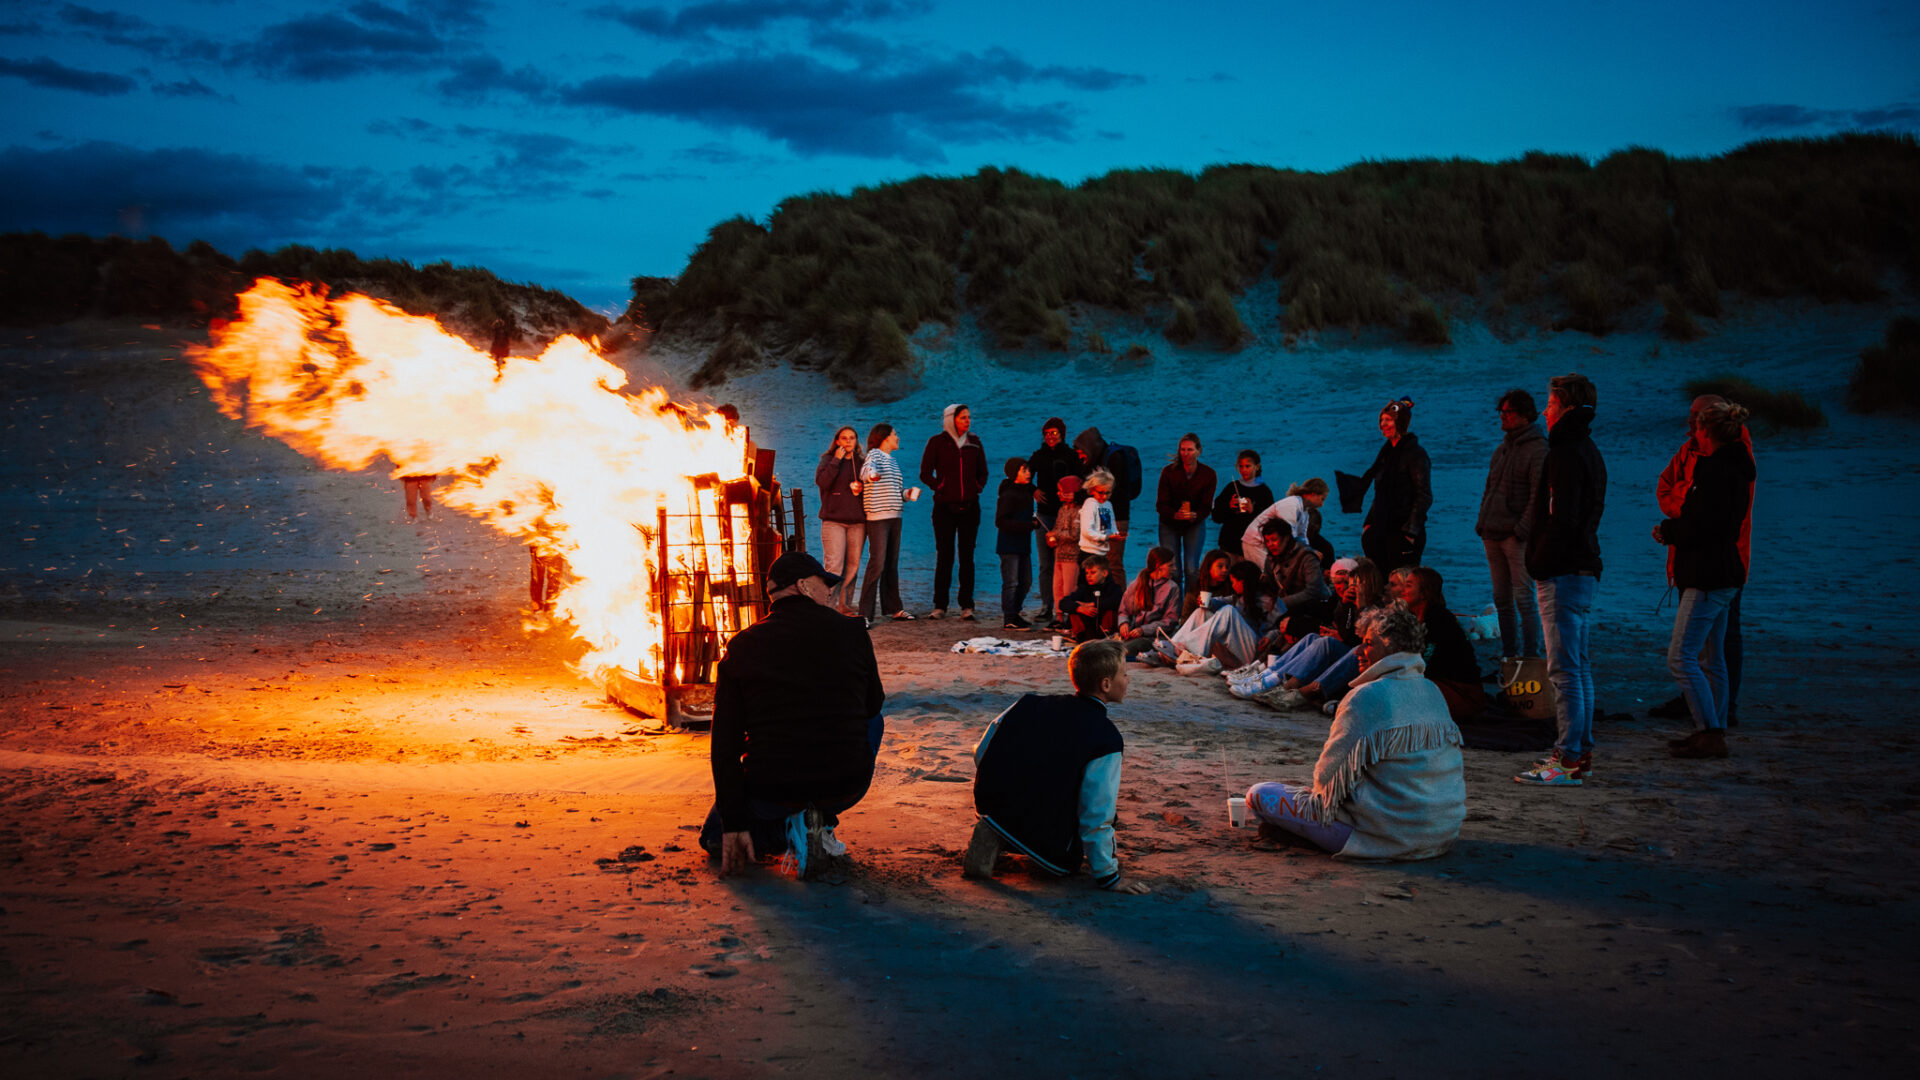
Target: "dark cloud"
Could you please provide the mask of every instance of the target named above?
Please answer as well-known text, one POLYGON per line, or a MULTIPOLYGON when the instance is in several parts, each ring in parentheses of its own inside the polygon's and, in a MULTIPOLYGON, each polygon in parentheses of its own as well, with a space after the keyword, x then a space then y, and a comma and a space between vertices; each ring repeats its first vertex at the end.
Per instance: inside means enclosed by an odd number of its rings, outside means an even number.
POLYGON ((551 80, 530 65, 509 71, 501 61, 491 56, 474 56, 455 61, 450 66, 450 73, 436 84, 436 88, 444 98, 455 102, 471 103, 487 99, 496 93, 507 92, 518 94, 532 100, 540 100, 550 97, 552 89, 551 80))
POLYGON ((37 229, 50 232, 133 233, 153 232, 180 240, 202 237, 218 243, 252 243, 259 236, 289 237, 307 234, 347 207, 354 193, 363 189, 368 177, 343 170, 288 167, 241 155, 191 148, 144 150, 113 143, 94 142, 52 149, 8 148, 0 152, 0 188, 10 194, 0 205, 0 230, 37 229))
POLYGON ((154 82, 150 88, 155 94, 168 97, 186 98, 201 97, 230 100, 234 99, 216 91, 202 83, 197 79, 190 78, 184 81, 172 82, 154 82))
POLYGON ((368 73, 419 70, 423 65, 437 66, 445 60, 449 47, 428 21, 371 0, 351 6, 344 14, 332 13, 304 17, 266 27, 247 51, 256 67, 266 71, 314 81, 335 80, 368 73))
POLYGON ((1816 109, 1790 104, 1762 104, 1737 107, 1731 110, 1735 120, 1745 130, 1764 133, 1796 132, 1810 130, 1885 130, 1920 131, 1920 104, 1904 102, 1858 109, 1816 109))
POLYGON ((143 17, 114 11, 104 11, 67 3, 56 9, 55 16, 59 22, 84 38, 105 44, 132 49, 156 57, 168 59, 217 59, 221 50, 209 40, 178 27, 163 28, 143 17))
POLYGON ((921 14, 932 9, 929 1, 891 2, 883 0, 804 0, 796 3, 777 0, 711 0, 675 10, 657 6, 630 6, 608 5, 588 10, 588 14, 614 20, 636 31, 659 38, 674 40, 711 40, 716 33, 755 33, 780 20, 790 20, 816 26, 827 26, 854 21, 872 21, 921 14))
POLYGON ((1083 87, 1111 87, 1134 77, 1088 69, 1037 68, 998 51, 986 57, 943 59, 898 70, 838 69, 799 54, 740 54, 714 61, 676 61, 643 76, 604 76, 560 89, 563 102, 758 132, 804 154, 835 153, 926 162, 944 161, 943 144, 1032 139, 1066 140, 1072 134, 1072 113, 1063 103, 1008 103, 997 96, 1008 84, 1045 79, 1064 80, 1083 87))
POLYGON ((1030 64, 1004 49, 995 48, 977 57, 963 53, 957 61, 1010 82, 1052 81, 1082 90, 1103 91, 1144 83, 1144 79, 1137 75, 1098 68, 1055 65, 1037 66, 1030 64))
POLYGON ((73 68, 44 56, 26 61, 0 58, 0 76, 17 78, 41 88, 67 90, 102 96, 117 96, 131 92, 137 86, 133 79, 124 75, 73 68))

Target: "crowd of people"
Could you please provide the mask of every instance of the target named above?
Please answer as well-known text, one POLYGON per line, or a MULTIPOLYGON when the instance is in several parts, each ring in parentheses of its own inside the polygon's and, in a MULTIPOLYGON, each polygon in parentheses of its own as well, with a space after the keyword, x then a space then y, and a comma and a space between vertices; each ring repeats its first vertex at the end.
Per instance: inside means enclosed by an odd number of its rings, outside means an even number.
MULTIPOLYGON (((1317 476, 1292 484, 1276 499, 1251 448, 1235 455, 1235 478, 1220 486, 1196 433, 1181 436, 1154 489, 1159 542, 1130 579, 1123 563, 1132 503, 1144 494, 1138 453, 1089 427, 1068 444, 1063 420, 1048 418, 1035 453, 1005 460, 994 513, 1004 629, 1053 629, 1077 643, 1068 663, 1075 695, 1023 697, 990 725, 976 749, 978 822, 964 865, 969 876, 990 875, 999 854, 1018 851, 1043 868, 1067 873, 1084 861, 1103 887, 1145 891, 1121 877, 1111 841, 1123 741, 1104 710, 1127 694, 1129 662, 1224 679, 1224 692, 1284 709, 1319 708, 1333 719, 1311 785, 1255 784, 1246 805, 1267 829, 1351 858, 1425 858, 1448 850, 1464 816, 1460 723, 1500 711, 1438 572, 1424 564, 1432 462, 1411 429, 1415 402, 1403 396, 1380 410, 1381 449, 1363 475, 1335 474, 1343 512, 1359 513, 1371 488, 1359 553, 1339 554, 1321 533, 1322 509, 1332 489, 1317 476), (1037 581, 1039 614, 1029 621, 1023 607, 1037 581)), ((1555 737, 1547 756, 1513 779, 1543 787, 1579 786, 1592 772, 1595 702, 1589 625, 1603 567, 1598 532, 1606 503, 1607 465, 1591 434, 1599 398, 1591 379, 1572 373, 1552 379, 1542 408, 1526 390, 1509 390, 1494 403, 1503 436, 1490 461, 1478 517, 1500 634, 1503 665, 1542 664, 1552 690, 1555 737)), ((1692 718, 1693 733, 1669 743, 1678 758, 1725 757, 1740 677, 1739 596, 1747 575, 1755 469, 1745 407, 1707 395, 1691 405, 1688 437, 1660 477, 1653 541, 1668 548, 1669 581, 1681 593, 1667 658, 1680 695, 1663 710, 1692 718)), ((808 557, 785 588, 848 617, 910 619, 898 583, 899 516, 920 490, 905 485, 894 428, 877 424, 860 451, 852 428, 841 428, 819 463, 825 566, 808 557), (871 553, 856 608, 853 584, 863 537, 871 553)), ((932 496, 937 558, 930 618, 976 619, 973 554, 989 466, 966 405, 954 404, 922 453, 918 476, 932 496)), ((703 841, 725 860, 741 834, 769 824, 749 793, 728 797, 720 775, 741 765, 730 712, 754 709, 724 687, 742 652, 736 643, 722 667, 715 723, 716 810, 703 841)), ((829 851, 837 843, 786 790, 777 801, 789 839, 767 834, 762 844, 829 851)), ((844 716, 848 756, 879 712, 844 716)), ((842 793, 806 810, 825 821, 845 807, 842 793)), ((769 624, 791 621, 777 598, 769 624)))

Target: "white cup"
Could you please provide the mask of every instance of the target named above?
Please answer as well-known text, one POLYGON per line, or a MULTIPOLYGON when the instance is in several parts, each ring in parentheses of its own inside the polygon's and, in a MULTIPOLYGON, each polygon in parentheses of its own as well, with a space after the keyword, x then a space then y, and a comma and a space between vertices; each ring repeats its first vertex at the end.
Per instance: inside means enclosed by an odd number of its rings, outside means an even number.
POLYGON ((906 489, 903 493, 905 500, 909 502, 917 501, 921 490, 916 487, 911 487, 906 489))
POLYGON ((1055 650, 1061 650, 1064 646, 1065 638, 1061 635, 1053 635, 1050 639, 1051 647, 1055 650))
POLYGON ((1199 607, 1203 609, 1207 607, 1212 597, 1211 592, 1202 590, 1198 593, 1197 598, 1199 607))
POLYGON ((1248 823, 1248 811, 1245 796, 1231 796, 1226 799, 1230 826, 1235 829, 1246 827, 1248 823))

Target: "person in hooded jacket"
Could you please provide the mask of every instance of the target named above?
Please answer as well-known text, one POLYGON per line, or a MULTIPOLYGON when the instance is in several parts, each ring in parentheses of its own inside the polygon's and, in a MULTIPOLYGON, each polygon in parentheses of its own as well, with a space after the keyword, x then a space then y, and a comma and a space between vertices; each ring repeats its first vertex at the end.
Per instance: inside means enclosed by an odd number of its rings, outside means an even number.
POLYGON ((1591 770, 1594 697, 1589 645, 1592 605, 1603 566, 1597 531, 1604 511, 1607 477, 1605 462, 1590 434, 1597 404, 1597 389, 1587 377, 1576 373, 1551 378, 1544 416, 1548 427, 1548 450, 1535 500, 1535 521, 1527 542, 1526 568, 1536 581, 1549 673, 1556 692, 1557 741, 1548 758, 1514 778, 1519 782, 1544 786, 1579 786, 1591 770))
MULTIPOLYGON (((1050 524, 1057 519, 1061 507, 1057 492, 1060 479, 1070 475, 1083 479, 1089 470, 1065 439, 1065 421, 1057 417, 1051 417, 1043 423, 1043 445, 1027 458, 1035 491, 1035 513, 1041 522, 1050 524)), ((1036 552, 1034 579, 1042 584, 1040 591, 1041 609, 1035 621, 1044 626, 1053 620, 1053 601, 1051 585, 1055 574, 1055 551, 1043 538, 1036 552)))
POLYGON ((1653 527, 1653 539, 1673 548, 1673 584, 1682 591, 1668 650, 1668 665, 1685 698, 1695 726, 1692 735, 1669 742, 1674 756, 1685 758, 1725 757, 1728 752, 1725 739, 1730 692, 1723 646, 1729 612, 1747 578, 1747 566, 1739 548, 1744 523, 1748 518, 1756 472, 1752 456, 1742 441, 1748 409, 1724 401, 1704 408, 1693 424, 1699 451, 1682 511, 1653 527))
POLYGON ((1543 639, 1535 586, 1525 567, 1525 545, 1532 528, 1539 475, 1547 454, 1546 433, 1537 422, 1538 413, 1531 395, 1523 389, 1511 389, 1497 400, 1496 408, 1504 435, 1501 443, 1493 452, 1475 529, 1482 540, 1489 568, 1504 657, 1538 657, 1543 655, 1543 639))
POLYGON ((1363 485, 1372 482, 1375 499, 1363 524, 1362 548, 1385 574, 1402 566, 1420 564, 1426 540, 1426 515, 1432 503, 1429 456, 1410 429, 1413 399, 1405 397, 1388 403, 1380 412, 1379 427, 1385 441, 1371 466, 1361 478, 1363 485))
POLYGON ((990 475, 982 442, 970 432, 971 412, 965 404, 951 404, 943 412, 942 431, 928 439, 918 473, 933 495, 932 521, 937 548, 932 619, 946 616, 957 550, 959 566, 958 599, 962 620, 974 619, 974 549, 981 516, 979 500, 990 475))

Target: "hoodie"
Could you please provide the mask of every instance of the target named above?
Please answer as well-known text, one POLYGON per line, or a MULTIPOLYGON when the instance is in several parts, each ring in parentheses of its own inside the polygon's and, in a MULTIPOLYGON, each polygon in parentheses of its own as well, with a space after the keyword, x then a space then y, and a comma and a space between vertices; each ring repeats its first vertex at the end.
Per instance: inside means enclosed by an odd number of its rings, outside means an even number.
MULTIPOLYGON (((1084 457, 1088 471, 1094 468, 1109 468, 1107 459, 1110 448, 1097 427, 1089 427, 1075 437, 1072 443, 1072 448, 1084 457)), ((1120 498, 1120 492, 1116 491, 1110 501, 1118 521, 1130 521, 1130 499, 1120 498)))
POLYGON ((977 504, 988 480, 988 469, 983 444, 970 430, 964 437, 958 434, 953 417, 962 405, 952 404, 943 411, 942 432, 930 437, 923 452, 919 476, 931 492, 935 504, 977 504))

